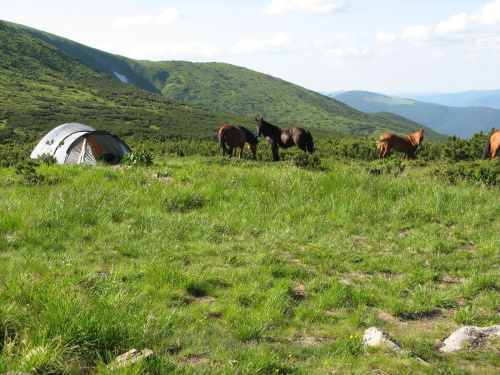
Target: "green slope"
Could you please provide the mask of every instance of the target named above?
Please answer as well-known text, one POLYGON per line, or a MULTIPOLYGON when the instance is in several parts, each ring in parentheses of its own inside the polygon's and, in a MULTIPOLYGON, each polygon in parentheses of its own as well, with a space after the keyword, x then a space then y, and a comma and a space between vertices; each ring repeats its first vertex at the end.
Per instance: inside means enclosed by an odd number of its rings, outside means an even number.
MULTIPOLYGON (((117 77, 117 74, 126 78, 127 82, 155 93, 161 92, 164 96, 177 100, 217 110, 249 117, 261 116, 272 122, 283 124, 303 126, 324 133, 376 137, 382 132, 410 133, 423 126, 410 120, 403 118, 381 114, 374 115, 361 112, 333 99, 276 78, 244 68, 222 63, 195 63, 179 61, 152 62, 148 61, 138 61, 96 50, 60 37, 22 26, 16 25, 31 34, 46 41, 72 56, 101 71, 117 77)), ((441 140, 446 139, 426 127, 427 140, 441 140)))
POLYGON ((253 125, 253 120, 242 116, 224 113, 179 102, 124 83, 107 74, 102 73, 39 39, 19 29, 0 22, 0 138, 10 138, 26 134, 37 137, 56 126, 66 122, 81 122, 101 130, 107 130, 122 136, 129 136, 135 134, 144 134, 179 137, 214 138, 219 127, 225 122, 253 125))
POLYGON ((487 133, 493 127, 498 127, 500 123, 500 110, 491 108, 481 107, 452 107, 429 103, 408 99, 402 99, 394 98, 374 93, 362 91, 350 91, 335 96, 336 99, 346 104, 364 112, 377 112, 384 111, 393 113, 404 117, 425 125, 442 134, 453 135, 463 138, 469 138, 480 131, 487 133))

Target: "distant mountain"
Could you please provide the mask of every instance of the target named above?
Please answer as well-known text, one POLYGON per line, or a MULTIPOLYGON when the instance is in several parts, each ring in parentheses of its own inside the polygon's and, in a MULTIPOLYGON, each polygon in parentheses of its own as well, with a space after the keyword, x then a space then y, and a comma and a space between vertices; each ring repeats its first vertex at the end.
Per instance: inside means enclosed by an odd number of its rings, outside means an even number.
POLYGON ((329 97, 333 97, 335 96, 346 92, 346 90, 337 90, 339 91, 327 92, 318 92, 321 94, 329 97))
POLYGON ((476 106, 500 109, 500 89, 495 90, 487 90, 469 91, 458 93, 445 93, 423 94, 398 94, 397 97, 408 98, 420 101, 455 107, 472 107, 476 106))
POLYGON ((412 120, 428 127, 439 133, 449 135, 454 135, 458 137, 467 139, 480 131, 486 133, 493 127, 500 128, 500 110, 483 107, 469 107, 465 108, 451 107, 430 103, 421 102, 410 99, 392 98, 384 95, 362 91, 349 91, 335 96, 336 99, 354 108, 367 113, 384 111, 396 114, 412 120))
MULTIPOLYGON (((221 63, 194 63, 182 61, 155 62, 135 60, 97 50, 54 35, 20 25, 14 26, 44 41, 101 72, 111 75, 118 81, 127 83, 169 98, 218 111, 248 118, 242 125, 252 126, 250 119, 261 116, 269 121, 286 126, 297 125, 313 129, 318 133, 337 135, 342 134, 369 137, 376 137, 383 132, 410 133, 422 125, 401 117, 389 114, 366 114, 333 99, 271 76, 240 67, 221 63)), ((427 128, 427 139, 439 141, 447 138, 427 128)))

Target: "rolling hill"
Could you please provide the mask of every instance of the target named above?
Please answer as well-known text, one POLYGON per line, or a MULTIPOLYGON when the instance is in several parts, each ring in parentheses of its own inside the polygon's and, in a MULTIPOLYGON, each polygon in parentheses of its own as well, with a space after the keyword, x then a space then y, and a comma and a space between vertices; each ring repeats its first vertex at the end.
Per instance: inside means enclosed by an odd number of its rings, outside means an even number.
POLYGON ((374 93, 362 91, 350 91, 333 96, 338 100, 348 105, 361 111, 370 113, 383 111, 393 113, 425 125, 440 133, 467 139, 480 131, 487 133, 491 128, 500 126, 500 110, 492 108, 480 107, 469 107, 463 108, 455 107, 451 107, 408 99, 394 98, 374 93))
MULTIPOLYGON (((322 134, 376 137, 382 132, 410 133, 422 125, 390 113, 366 114, 335 100, 276 78, 243 68, 221 63, 195 63, 176 61, 155 62, 134 60, 100 51, 59 37, 19 25, 3 25, 1 32, 15 33, 28 45, 33 44, 51 51, 51 59, 73 60, 71 64, 83 70, 90 69, 82 77, 73 75, 73 70, 62 67, 52 72, 57 88, 44 91, 47 97, 62 105, 51 115, 47 107, 37 101, 44 111, 44 117, 34 112, 30 122, 39 123, 38 127, 50 127, 68 120, 85 122, 92 126, 101 122, 101 117, 107 118, 104 125, 120 135, 135 134, 142 132, 206 138, 215 133, 221 124, 227 122, 253 127, 253 117, 260 116, 278 124, 303 126, 322 134), (65 104, 67 93, 63 85, 70 85, 83 97, 65 104), (83 81, 87 83, 85 88, 79 87, 83 81), (52 122, 48 126, 42 119, 52 122)), ((34 66, 44 65, 46 60, 43 54, 33 55, 28 52, 32 48, 26 46, 18 51, 34 66)), ((7 43, 1 43, 0 50, 2 64, 18 52, 7 43)), ((9 126, 22 124, 16 112, 9 111, 9 126)), ((445 140, 444 136, 438 134, 427 128, 427 140, 445 140)), ((10 36, 0 34, 0 39, 7 41, 10 36)), ((37 75, 23 78, 37 81, 37 75)), ((8 91, 16 91, 16 87, 4 87, 8 91)), ((36 112, 37 105, 32 109, 36 112)))

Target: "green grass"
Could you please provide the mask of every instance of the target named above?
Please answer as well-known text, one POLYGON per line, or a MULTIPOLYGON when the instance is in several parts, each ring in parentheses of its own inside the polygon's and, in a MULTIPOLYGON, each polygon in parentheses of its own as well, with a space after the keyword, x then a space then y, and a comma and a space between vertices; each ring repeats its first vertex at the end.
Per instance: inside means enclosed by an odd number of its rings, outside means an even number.
POLYGON ((289 163, 164 155, 156 158, 154 166, 113 169, 102 164, 94 167, 41 165, 34 170, 41 180, 17 173, 15 168, 0 168, 0 201, 4 214, 0 215, 0 374, 9 371, 60 374, 108 374, 108 363, 128 350, 150 348, 155 352, 150 360, 114 374, 210 374, 309 374, 346 373, 433 374, 443 370, 450 374, 494 374, 499 367, 498 340, 486 348, 443 355, 437 349, 452 331, 463 325, 498 325, 500 300, 498 190, 468 180, 452 184, 427 165, 411 161, 401 170, 399 161, 343 162, 324 161, 318 169, 297 168, 289 163), (399 354, 382 349, 363 349, 360 342, 365 329, 373 325, 383 328, 405 351, 399 354), (431 364, 425 367, 407 354, 413 352, 431 364))

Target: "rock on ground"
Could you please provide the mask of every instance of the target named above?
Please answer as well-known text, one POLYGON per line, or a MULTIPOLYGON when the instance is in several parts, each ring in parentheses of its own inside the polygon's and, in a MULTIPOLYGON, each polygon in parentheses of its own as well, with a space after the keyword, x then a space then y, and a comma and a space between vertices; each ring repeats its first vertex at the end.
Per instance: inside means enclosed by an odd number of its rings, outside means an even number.
POLYGON ((472 347, 481 347, 486 339, 491 339, 497 336, 500 336, 500 325, 495 325, 490 327, 486 327, 466 326, 459 329, 452 333, 444 342, 444 346, 440 348, 441 352, 445 353, 463 349, 465 346, 472 347))

